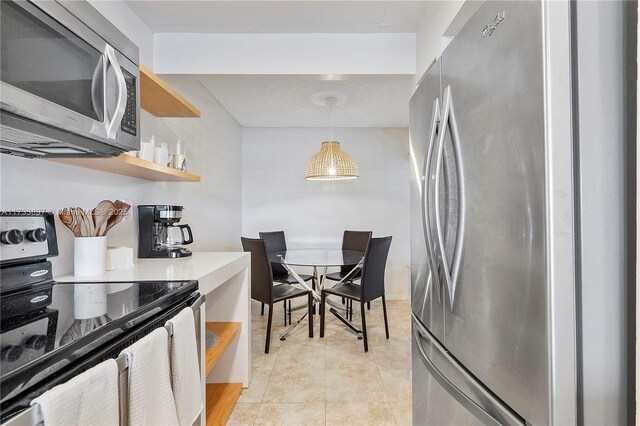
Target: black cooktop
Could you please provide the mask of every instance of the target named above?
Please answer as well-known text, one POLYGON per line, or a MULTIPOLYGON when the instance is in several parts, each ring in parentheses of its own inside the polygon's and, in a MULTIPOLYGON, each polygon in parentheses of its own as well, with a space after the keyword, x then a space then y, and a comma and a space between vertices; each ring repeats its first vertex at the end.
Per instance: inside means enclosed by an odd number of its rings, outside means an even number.
POLYGON ((163 281, 88 283, 54 283, 50 300, 42 309, 18 311, 3 310, 0 314, 1 347, 0 354, 0 379, 2 412, 13 399, 20 398, 38 383, 50 380, 70 365, 99 352, 103 354, 108 350, 119 352, 120 348, 113 346, 113 342, 125 337, 131 332, 145 326, 151 321, 165 320, 159 317, 183 308, 184 303, 197 296, 198 281, 163 281))

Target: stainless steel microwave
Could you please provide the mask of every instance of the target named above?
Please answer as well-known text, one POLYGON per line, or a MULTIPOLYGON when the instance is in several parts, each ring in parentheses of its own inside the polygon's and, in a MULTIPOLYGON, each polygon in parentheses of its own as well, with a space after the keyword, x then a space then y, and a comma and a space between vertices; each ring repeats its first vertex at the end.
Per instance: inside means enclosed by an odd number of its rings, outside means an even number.
POLYGON ((138 47, 86 1, 18 0, 0 0, 1 81, 0 86, 0 152, 29 157, 114 156, 124 151, 139 150, 139 70, 138 47))

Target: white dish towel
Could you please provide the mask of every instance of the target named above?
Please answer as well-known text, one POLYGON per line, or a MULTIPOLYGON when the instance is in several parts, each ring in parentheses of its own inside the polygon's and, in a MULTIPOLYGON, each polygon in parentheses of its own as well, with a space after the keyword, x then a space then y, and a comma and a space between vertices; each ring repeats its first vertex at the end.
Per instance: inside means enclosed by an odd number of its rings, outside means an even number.
POLYGON ((45 426, 52 425, 119 425, 118 378, 118 367, 115 360, 110 359, 74 377, 70 380, 49 390, 32 401, 31 405, 38 404, 42 412, 45 426))
POLYGON ((128 424, 133 426, 142 425, 177 425, 178 421, 170 380, 170 369, 168 353, 168 334, 165 328, 161 327, 125 349, 120 353, 126 355, 128 362, 128 424))
POLYGON ((202 394, 200 371, 198 360, 198 348, 196 338, 193 310, 187 307, 167 322, 173 324, 173 335, 171 339, 170 350, 171 374, 173 391, 179 424, 189 426, 193 424, 203 409, 202 394))

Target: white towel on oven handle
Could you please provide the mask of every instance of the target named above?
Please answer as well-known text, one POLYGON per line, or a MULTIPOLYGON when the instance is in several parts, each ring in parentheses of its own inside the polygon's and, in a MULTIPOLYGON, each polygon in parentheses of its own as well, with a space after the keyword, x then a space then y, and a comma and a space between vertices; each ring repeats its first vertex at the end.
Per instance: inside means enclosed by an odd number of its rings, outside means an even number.
POLYGON ((179 425, 192 425, 203 410, 202 392, 198 352, 193 310, 188 306, 167 322, 172 324, 173 330, 170 346, 170 356, 172 385, 179 425))
POLYGON ((42 413, 45 426, 52 425, 70 426, 77 425, 117 425, 119 421, 118 378, 118 367, 115 360, 111 359, 101 363, 74 377, 67 382, 54 387, 33 400, 30 405, 39 405, 42 413))
POLYGON ((128 423, 133 426, 142 425, 177 425, 178 421, 171 385, 170 370, 168 351, 168 334, 166 328, 162 327, 153 331, 148 335, 124 349, 121 354, 127 356, 128 366, 128 423))

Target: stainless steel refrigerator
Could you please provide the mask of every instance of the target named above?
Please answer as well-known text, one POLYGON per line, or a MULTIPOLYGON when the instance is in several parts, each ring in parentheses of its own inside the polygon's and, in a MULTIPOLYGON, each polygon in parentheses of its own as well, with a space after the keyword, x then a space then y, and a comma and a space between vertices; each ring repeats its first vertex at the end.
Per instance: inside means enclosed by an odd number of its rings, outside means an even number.
POLYGON ((616 170, 624 168, 624 95, 618 80, 624 78, 625 52, 616 46, 623 36, 625 6, 614 2, 575 5, 564 1, 488 1, 479 8, 426 73, 410 102, 413 362, 413 419, 415 425, 625 423, 627 419, 626 344, 625 299, 626 274, 624 231, 625 176, 616 170), (611 108, 593 108, 594 102, 602 102, 611 108), (601 58, 592 64, 587 61, 595 54, 601 58), (587 239, 595 244, 581 249, 587 239))

